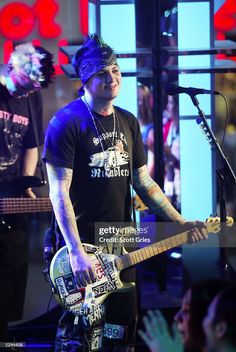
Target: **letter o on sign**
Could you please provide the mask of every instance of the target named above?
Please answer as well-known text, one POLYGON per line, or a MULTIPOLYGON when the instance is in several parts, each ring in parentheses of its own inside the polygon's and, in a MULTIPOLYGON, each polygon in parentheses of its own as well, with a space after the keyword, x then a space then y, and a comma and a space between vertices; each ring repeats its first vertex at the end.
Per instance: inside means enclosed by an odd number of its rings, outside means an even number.
POLYGON ((5 6, 0 12, 0 30, 3 35, 10 39, 17 40, 25 37, 30 34, 34 26, 34 13, 33 15, 31 7, 21 3, 14 2, 5 6))

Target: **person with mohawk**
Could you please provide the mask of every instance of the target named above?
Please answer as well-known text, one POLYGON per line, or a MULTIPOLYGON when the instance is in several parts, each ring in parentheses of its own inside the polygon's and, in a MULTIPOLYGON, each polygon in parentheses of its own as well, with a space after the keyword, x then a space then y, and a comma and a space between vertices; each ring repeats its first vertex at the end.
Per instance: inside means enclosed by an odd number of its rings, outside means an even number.
MULTIPOLYGON (((145 154, 138 122, 136 118, 128 111, 112 104, 119 93, 121 84, 121 73, 114 50, 94 33, 86 37, 84 43, 74 56, 73 63, 76 72, 82 83, 79 93, 80 97, 57 112, 50 122, 46 135, 43 156, 46 163, 50 188, 50 196, 58 225, 64 238, 69 254, 71 267, 78 287, 85 287, 96 279, 96 274, 89 257, 82 246, 82 242, 94 243, 95 225, 101 222, 122 224, 131 222, 131 201, 130 184, 133 177, 133 186, 139 195, 149 208, 166 220, 185 224, 186 220, 173 208, 157 184, 152 180, 147 171, 145 154)), ((58 324, 55 351, 123 351, 130 352, 134 351, 137 320, 137 302, 135 285, 130 291, 111 293, 105 302, 105 321, 103 313, 103 307, 99 307, 100 312, 74 316, 69 310, 64 313, 58 324)), ((203 223, 191 222, 193 241, 207 237, 203 223)), ((124 282, 135 282, 134 268, 124 270, 121 274, 124 282)))
MULTIPOLYGON (((42 130, 42 99, 39 90, 48 86, 52 82, 54 74, 53 55, 43 48, 29 43, 25 43, 15 47, 6 65, 0 65, 0 197, 18 197, 22 195, 21 182, 21 176, 34 176, 38 158, 37 140, 41 145, 43 141, 42 130), (37 138, 34 131, 37 131, 37 138)), ((22 318, 27 277, 28 247, 28 239, 25 219, 20 215, 1 215, 0 230, 0 280, 1 284, 0 297, 0 341, 9 341, 8 322, 18 320, 22 318)), ((25 184, 24 197, 36 198, 30 187, 25 184)))

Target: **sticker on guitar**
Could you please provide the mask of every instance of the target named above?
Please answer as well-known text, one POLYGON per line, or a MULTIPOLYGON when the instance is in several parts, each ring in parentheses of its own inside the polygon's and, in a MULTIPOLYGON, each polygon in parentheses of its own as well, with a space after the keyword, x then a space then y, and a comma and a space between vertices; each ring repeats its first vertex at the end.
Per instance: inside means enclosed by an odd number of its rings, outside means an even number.
MULTIPOLYGON (((94 246, 85 244, 84 246, 85 250, 89 249, 88 253, 93 264, 96 274, 96 281, 85 288, 78 288, 76 285, 69 262, 69 256, 66 247, 61 248, 54 257, 50 269, 50 276, 54 278, 52 281, 54 285, 54 293, 58 301, 68 310, 77 315, 85 315, 90 314, 97 309, 97 305, 100 305, 104 300, 98 300, 98 298, 103 296, 123 285, 115 273, 113 265, 108 259, 106 255, 104 255, 100 249, 94 246), (93 252, 91 247, 93 247, 93 252)), ((109 257, 116 257, 113 255, 109 255, 109 257)))

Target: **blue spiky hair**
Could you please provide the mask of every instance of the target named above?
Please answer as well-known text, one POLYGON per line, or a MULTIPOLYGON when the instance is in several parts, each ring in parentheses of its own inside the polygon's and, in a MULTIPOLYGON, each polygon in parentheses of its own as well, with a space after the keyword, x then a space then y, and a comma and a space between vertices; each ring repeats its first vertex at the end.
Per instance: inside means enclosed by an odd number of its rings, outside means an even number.
POLYGON ((87 36, 84 41, 84 43, 81 48, 77 51, 72 60, 72 63, 76 72, 78 76, 82 81, 83 85, 95 74, 99 71, 103 69, 104 67, 117 64, 117 60, 116 55, 113 49, 103 41, 103 39, 96 34, 92 34, 87 36))

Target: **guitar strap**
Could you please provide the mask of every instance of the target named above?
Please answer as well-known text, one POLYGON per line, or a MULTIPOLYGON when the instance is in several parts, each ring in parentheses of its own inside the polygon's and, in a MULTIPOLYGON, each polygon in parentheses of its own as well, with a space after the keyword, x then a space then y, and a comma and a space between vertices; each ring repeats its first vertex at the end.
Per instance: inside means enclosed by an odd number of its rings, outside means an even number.
POLYGON ((51 280, 50 275, 50 265, 53 257, 59 249, 65 245, 65 242, 58 225, 55 216, 54 211, 52 211, 51 219, 51 223, 49 228, 45 230, 44 237, 44 241, 43 246, 44 250, 43 255, 45 265, 43 269, 42 268, 42 273, 47 282, 49 282, 50 285, 53 291, 54 287, 55 288, 51 280))
MULTIPOLYGON (((45 184, 45 178, 41 156, 39 138, 38 133, 36 125, 35 117, 37 116, 36 109, 38 109, 39 108, 35 101, 33 102, 32 96, 30 94, 27 100, 28 100, 28 105, 32 123, 33 130, 37 147, 38 153, 38 161, 37 165, 40 169, 41 173, 41 179, 43 184, 45 184)), ((39 96, 38 92, 33 93, 36 94, 39 96)), ((41 102, 41 95, 40 97, 40 104, 41 102)))
POLYGON ((126 117, 123 117, 123 115, 117 114, 121 121, 122 126, 124 130, 126 138, 127 138, 127 145, 130 158, 129 166, 130 172, 131 190, 131 205, 130 205, 133 217, 134 224, 136 221, 136 215, 132 199, 134 199, 134 195, 133 184, 133 141, 129 124, 128 125, 128 121, 126 117))

